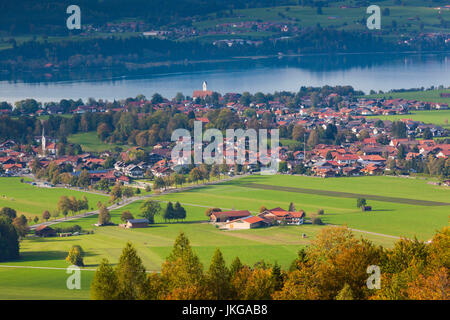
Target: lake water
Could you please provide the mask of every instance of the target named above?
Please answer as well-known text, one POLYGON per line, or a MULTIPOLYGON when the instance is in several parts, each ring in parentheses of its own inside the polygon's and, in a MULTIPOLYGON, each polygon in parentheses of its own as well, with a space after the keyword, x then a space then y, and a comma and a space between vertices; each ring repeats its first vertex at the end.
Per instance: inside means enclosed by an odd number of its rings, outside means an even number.
POLYGON ((39 101, 58 101, 63 98, 82 99, 92 98, 111 100, 132 97, 142 94, 148 97, 157 92, 170 99, 178 92, 191 96, 193 91, 200 89, 204 80, 208 81, 208 89, 222 93, 247 91, 251 92, 298 91, 301 86, 349 85, 364 92, 405 88, 417 88, 443 85, 450 86, 450 53, 445 54, 383 54, 325 55, 256 59, 247 59, 239 61, 163 67, 124 73, 112 70, 104 70, 87 73, 69 74, 62 73, 47 75, 48 79, 44 81, 35 81, 31 76, 24 79, 14 80, 8 79, 0 81, 0 101, 14 102, 26 98, 33 98, 39 101))

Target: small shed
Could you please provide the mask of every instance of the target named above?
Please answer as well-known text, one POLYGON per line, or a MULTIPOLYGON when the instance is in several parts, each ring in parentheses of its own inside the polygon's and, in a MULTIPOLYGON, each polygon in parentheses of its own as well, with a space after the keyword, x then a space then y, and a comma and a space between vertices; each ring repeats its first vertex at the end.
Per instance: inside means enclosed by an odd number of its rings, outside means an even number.
POLYGON ((34 234, 40 237, 49 237, 56 236, 56 231, 52 228, 46 225, 42 225, 38 227, 37 227, 34 234))
POLYGON ((127 228, 143 228, 148 226, 149 222, 149 220, 147 219, 129 219, 131 220, 127 220, 127 222, 125 226, 127 228))

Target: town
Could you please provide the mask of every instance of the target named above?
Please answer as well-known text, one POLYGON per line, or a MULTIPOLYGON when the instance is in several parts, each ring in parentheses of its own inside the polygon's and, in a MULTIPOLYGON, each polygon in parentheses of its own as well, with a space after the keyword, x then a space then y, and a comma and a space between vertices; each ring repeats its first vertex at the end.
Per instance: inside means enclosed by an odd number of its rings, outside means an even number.
MULTIPOLYGON (((78 101, 64 101, 42 105, 33 100, 19 101, 14 109, 8 103, 2 102, 3 117, 19 116, 31 119, 50 117, 45 120, 38 120, 34 131, 41 130, 41 134, 35 136, 27 143, 20 143, 11 138, 0 143, 0 162, 2 176, 33 174, 40 179, 45 179, 54 184, 65 184, 75 186, 108 188, 116 183, 129 184, 138 179, 165 178, 164 182, 156 185, 166 188, 174 184, 174 176, 178 174, 188 175, 192 170, 199 171, 192 165, 181 165, 170 158, 175 143, 169 139, 171 133, 153 135, 159 126, 145 125, 149 130, 128 130, 123 139, 128 142, 123 145, 135 145, 120 151, 86 152, 78 145, 71 143, 56 130, 50 128, 50 123, 64 113, 71 114, 78 126, 90 126, 105 143, 117 141, 116 132, 127 117, 136 122, 150 122, 162 112, 170 112, 179 120, 167 123, 170 128, 176 129, 175 122, 189 129, 193 121, 200 121, 205 128, 216 127, 224 130, 223 123, 246 129, 253 128, 276 128, 280 130, 279 171, 284 173, 331 177, 390 174, 399 175, 425 173, 441 177, 444 184, 448 184, 450 145, 447 138, 450 132, 441 126, 408 119, 408 112, 415 110, 448 110, 448 104, 414 100, 354 98, 356 92, 350 87, 301 88, 298 93, 280 93, 276 95, 227 93, 223 96, 208 89, 205 81, 202 90, 193 91, 192 97, 185 97, 180 94, 171 101, 155 94, 151 100, 140 97, 112 103, 95 100, 83 105, 78 101), (116 118, 116 129, 106 122, 92 117, 103 114, 116 118), (398 121, 382 120, 376 116, 403 115, 398 121), (89 180, 80 184, 80 174, 89 175, 89 180), (46 134, 46 126, 51 131, 53 135, 46 134)), ((224 164, 215 166, 205 165, 200 174, 193 174, 187 177, 187 181, 209 180, 211 176, 220 174, 233 175, 260 171, 260 163, 250 165, 247 160, 243 165, 224 164)), ((221 147, 237 147, 230 141, 226 141, 221 147)))

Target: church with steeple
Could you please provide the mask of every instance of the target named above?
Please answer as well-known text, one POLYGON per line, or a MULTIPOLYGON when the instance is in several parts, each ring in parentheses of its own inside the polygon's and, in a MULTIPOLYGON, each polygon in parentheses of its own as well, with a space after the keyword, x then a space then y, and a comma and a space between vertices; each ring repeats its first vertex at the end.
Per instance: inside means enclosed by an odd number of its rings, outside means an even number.
POLYGON ((207 82, 205 81, 203 81, 202 90, 195 90, 193 93, 193 98, 204 98, 213 94, 213 91, 207 89, 207 82))
POLYGON ((56 143, 54 142, 47 143, 47 139, 45 135, 45 130, 43 126, 42 130, 41 141, 41 154, 44 155, 56 155, 57 152, 56 147, 56 143))

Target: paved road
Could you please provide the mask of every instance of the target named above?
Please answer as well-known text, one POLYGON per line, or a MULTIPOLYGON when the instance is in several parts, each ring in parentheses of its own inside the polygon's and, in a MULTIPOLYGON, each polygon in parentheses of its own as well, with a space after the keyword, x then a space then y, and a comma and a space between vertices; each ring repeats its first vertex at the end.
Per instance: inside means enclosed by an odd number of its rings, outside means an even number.
MULTIPOLYGON (((121 201, 119 205, 115 204, 108 207, 108 210, 112 210, 119 209, 123 207, 136 201, 171 193, 187 191, 193 189, 198 188, 209 185, 212 185, 229 181, 246 176, 244 174, 239 176, 235 176, 230 178, 224 179, 218 181, 208 182, 190 186, 178 188, 171 188, 157 194, 153 194, 141 196, 132 197, 121 201)), ((64 218, 60 218, 50 221, 37 224, 30 226, 30 230, 33 230, 40 226, 44 225, 48 226, 64 222, 75 220, 86 217, 98 214, 98 210, 87 212, 64 218)), ((85 191, 74 188, 56 187, 57 188, 67 189, 90 193, 95 193, 90 191, 85 191)), ((96 195, 100 193, 95 192, 96 195)), ((107 197, 109 195, 103 194, 107 197)))

